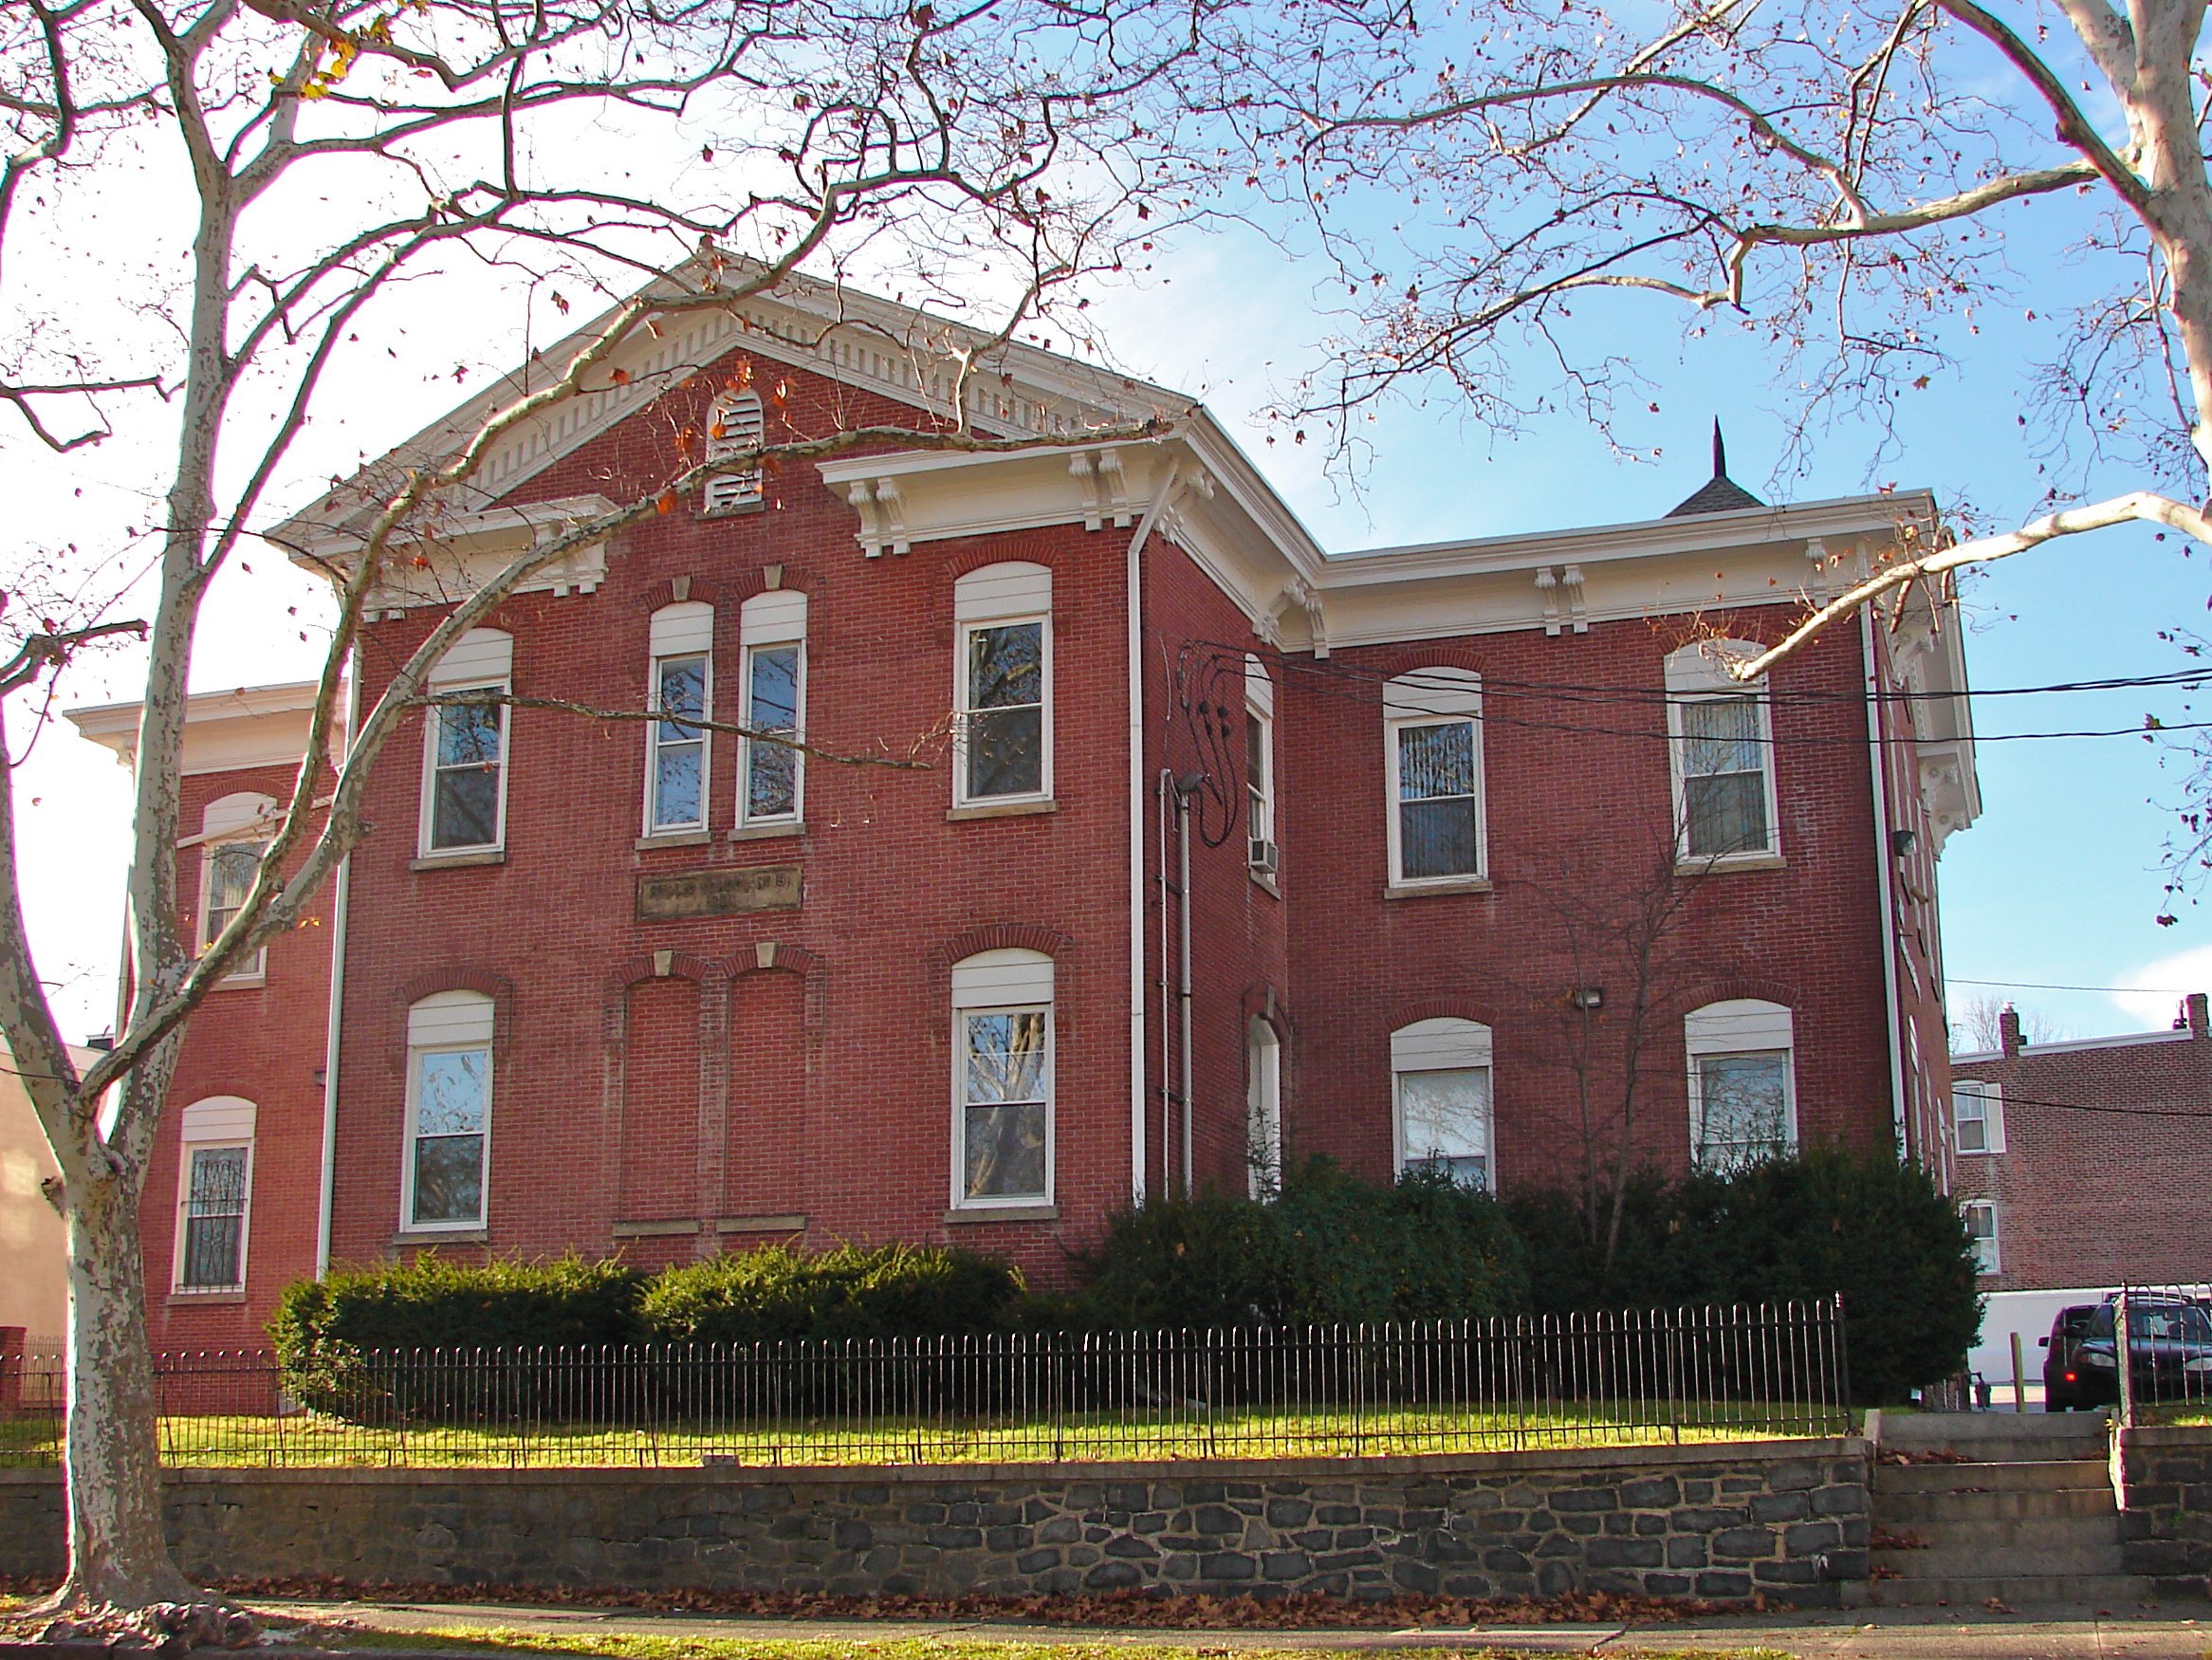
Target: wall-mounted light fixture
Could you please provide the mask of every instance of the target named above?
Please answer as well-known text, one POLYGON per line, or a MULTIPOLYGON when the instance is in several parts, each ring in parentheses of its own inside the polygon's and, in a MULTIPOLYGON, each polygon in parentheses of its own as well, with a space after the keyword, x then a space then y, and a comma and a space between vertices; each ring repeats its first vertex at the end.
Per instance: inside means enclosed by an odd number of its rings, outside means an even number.
POLYGON ((1604 1001, 1604 987, 1595 986, 1572 987, 1568 995, 1568 1003, 1571 1007, 1586 1011, 1594 1011, 1602 1008, 1604 1001))

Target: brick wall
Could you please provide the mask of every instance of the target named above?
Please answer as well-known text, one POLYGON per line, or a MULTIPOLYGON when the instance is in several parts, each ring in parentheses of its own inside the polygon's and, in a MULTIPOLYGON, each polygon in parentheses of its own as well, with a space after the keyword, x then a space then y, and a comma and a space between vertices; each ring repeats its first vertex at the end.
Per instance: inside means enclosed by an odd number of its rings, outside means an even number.
MULTIPOLYGON (((619 1470, 180 1472, 166 1481, 170 1541, 185 1573, 218 1579, 319 1575, 359 1585, 497 1583, 522 1588, 694 1588, 846 1594, 998 1595, 1140 1589, 1267 1596, 1309 1592, 1369 1597, 1435 1593, 1476 1598, 1598 1591, 1833 1606, 1860 1599, 1867 1575, 1868 1482, 1863 1442, 1802 1441, 1731 1446, 1558 1450, 1447 1457, 1165 1465, 1043 1466, 654 1474, 619 1470)), ((60 1483, 50 1474, 0 1471, 0 1576, 54 1575, 61 1562, 60 1483)))
POLYGON ((2003 1094, 2004 1153, 1956 1157, 1954 1188, 1961 1200, 1991 1200, 1997 1207, 2000 1273, 1983 1280, 1987 1290, 2064 1289, 2138 1282, 2201 1282, 2212 1278, 2212 1217, 2204 1199, 2212 1188, 2212 1136, 2204 1133, 2204 1116, 2212 1113, 2212 1037, 2203 1017, 2203 999, 2193 999, 2195 1021, 2177 1032, 2148 1034, 2138 1040, 2020 1047, 2016 1024, 2005 1054, 1958 1058, 1953 1068, 1957 1078, 1998 1082, 2003 1094))

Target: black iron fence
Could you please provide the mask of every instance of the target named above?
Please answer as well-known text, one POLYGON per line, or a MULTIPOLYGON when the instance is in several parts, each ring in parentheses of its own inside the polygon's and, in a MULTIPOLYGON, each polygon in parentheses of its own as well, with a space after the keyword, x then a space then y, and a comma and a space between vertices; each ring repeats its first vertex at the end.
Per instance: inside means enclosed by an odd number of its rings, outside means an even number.
POLYGON ((2059 1338, 2070 1346, 2066 1368, 2081 1396, 2102 1395, 2108 1387, 2122 1422, 2132 1424, 2162 1417, 2200 1419, 2212 1412, 2212 1284, 2126 1285, 2092 1312, 2079 1332, 2059 1338), (2118 1333, 2125 1329, 2128 1364, 2120 1365, 2118 1333))
MULTIPOLYGON (((1360 1455, 1840 1434, 1851 1427, 1841 1311, 1832 1302, 1404 1325, 1040 1336, 1014 1334, 859 1342, 327 1353, 286 1368, 270 1353, 166 1354, 157 1358, 164 1459, 175 1466, 788 1466, 1360 1455)), ((0 1385, 0 1464, 49 1465, 60 1455, 61 1357, 29 1354, 0 1385)))

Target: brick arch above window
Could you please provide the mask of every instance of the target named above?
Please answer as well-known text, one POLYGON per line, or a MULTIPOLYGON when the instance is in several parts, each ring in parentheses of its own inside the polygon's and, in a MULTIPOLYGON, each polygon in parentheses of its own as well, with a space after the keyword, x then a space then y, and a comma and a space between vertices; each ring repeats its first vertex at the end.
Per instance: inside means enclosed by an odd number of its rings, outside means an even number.
POLYGON ((800 946, 779 941, 765 941, 730 960, 729 972, 732 979, 758 972, 791 972, 813 984, 826 972, 826 963, 819 954, 800 946))
POLYGON ((1493 1030, 1500 1024, 1500 1012, 1477 999, 1465 996, 1446 996, 1440 995, 1409 1000, 1391 1005, 1387 1010, 1389 1029, 1395 1032, 1421 1022, 1430 1020, 1451 1020, 1467 1021, 1493 1030))
POLYGON ((1700 981, 1665 1005, 1669 1013, 1686 1015, 1713 1005, 1743 1000, 1770 1004, 1794 1012, 1799 1009, 1803 1000, 1796 988, 1772 979, 1749 976, 1728 976, 1700 981))
POLYGON ((966 930, 940 945, 934 954, 941 969, 949 975, 953 965, 978 953, 998 950, 1026 950, 1059 960, 1073 943, 1071 936, 1041 924, 1001 923, 966 930))
POLYGON ((1288 1001, 1280 987, 1265 981, 1246 987, 1240 1000, 1240 1010, 1247 1022, 1258 1021, 1270 1025, 1279 1040, 1287 1041, 1297 1028, 1288 1007, 1288 1001))
POLYGON ((680 579, 667 579, 653 584, 636 596, 633 603, 639 614, 649 616, 670 605, 691 602, 718 607, 730 596, 726 584, 719 579, 692 576, 684 584, 681 595, 677 591, 680 579))
POLYGON ((1061 551, 1054 536, 1041 530, 970 539, 955 546, 939 567, 938 582, 949 589, 975 571, 995 564, 1034 563, 1054 571, 1061 551))

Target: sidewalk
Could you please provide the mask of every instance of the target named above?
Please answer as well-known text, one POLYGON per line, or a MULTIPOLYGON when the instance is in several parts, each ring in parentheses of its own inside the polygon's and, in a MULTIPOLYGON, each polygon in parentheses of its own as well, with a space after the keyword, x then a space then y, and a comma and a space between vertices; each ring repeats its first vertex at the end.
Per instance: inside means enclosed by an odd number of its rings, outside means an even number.
MULTIPOLYGON (((2212 1607, 2193 1615, 2181 1604, 2123 1617, 2086 1607, 2049 1606, 2009 1615, 1939 1609, 1869 1610, 1705 1620, 1679 1625, 1496 1627, 1453 1630, 1180 1631, 970 1622, 794 1620, 632 1614, 598 1609, 485 1604, 256 1602, 255 1606, 305 1620, 349 1619, 381 1631, 469 1628, 652 1635, 724 1641, 876 1644, 916 1638, 942 1644, 991 1643, 1194 1649, 1209 1653, 1304 1651, 1345 1651, 1490 1648, 1539 1653, 1630 1655, 1642 1651, 1772 1650, 1806 1660, 2212 1660, 2212 1607)), ((409 1651, 378 1649, 376 1660, 397 1660, 409 1651)))

